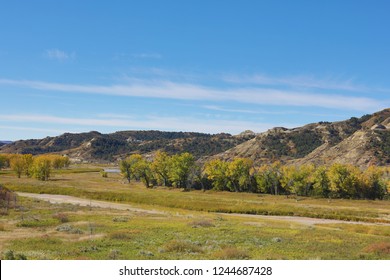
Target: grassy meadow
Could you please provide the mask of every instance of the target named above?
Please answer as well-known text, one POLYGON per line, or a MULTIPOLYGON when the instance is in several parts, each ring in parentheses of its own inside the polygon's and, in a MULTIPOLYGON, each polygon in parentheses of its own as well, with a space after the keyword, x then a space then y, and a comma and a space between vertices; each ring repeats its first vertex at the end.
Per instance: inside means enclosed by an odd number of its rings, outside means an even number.
POLYGON ((127 183, 117 174, 110 173, 104 179, 98 171, 103 167, 83 165, 64 170, 55 171, 52 178, 45 182, 23 177, 19 179, 10 171, 0 171, 0 183, 15 191, 35 193, 58 194, 129 204, 133 207, 148 210, 155 210, 159 213, 99 208, 68 204, 52 204, 38 199, 18 197, 18 208, 2 211, 0 218, 0 259, 20 258, 33 259, 390 259, 390 201, 348 200, 336 200, 209 191, 185 191, 173 188, 162 188, 148 189, 138 182, 127 183), (360 222, 356 223, 340 223, 330 220, 326 223, 307 223, 294 220, 281 220, 252 215, 239 215, 250 214, 293 216, 360 222))

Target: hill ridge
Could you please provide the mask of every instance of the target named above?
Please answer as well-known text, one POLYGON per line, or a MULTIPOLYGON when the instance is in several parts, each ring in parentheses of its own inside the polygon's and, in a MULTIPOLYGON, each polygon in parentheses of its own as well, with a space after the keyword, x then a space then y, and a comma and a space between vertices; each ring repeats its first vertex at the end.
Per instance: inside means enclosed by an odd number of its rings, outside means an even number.
POLYGON ((80 133, 65 133, 59 136, 40 139, 21 140, 0 146, 0 153, 28 153, 37 154, 48 153, 67 154, 74 162, 114 162, 130 154, 138 153, 150 156, 160 149, 171 154, 183 152, 190 152, 203 161, 213 157, 228 160, 238 157, 245 157, 253 159, 256 164, 263 164, 278 161, 289 164, 300 164, 311 163, 315 164, 348 163, 363 167, 371 165, 390 165, 390 107, 378 112, 358 118, 354 117, 344 121, 311 123, 300 127, 293 128, 275 127, 261 133, 246 130, 235 136, 226 133, 212 134, 193 132, 170 132, 154 130, 128 130, 105 134, 95 131, 80 133))

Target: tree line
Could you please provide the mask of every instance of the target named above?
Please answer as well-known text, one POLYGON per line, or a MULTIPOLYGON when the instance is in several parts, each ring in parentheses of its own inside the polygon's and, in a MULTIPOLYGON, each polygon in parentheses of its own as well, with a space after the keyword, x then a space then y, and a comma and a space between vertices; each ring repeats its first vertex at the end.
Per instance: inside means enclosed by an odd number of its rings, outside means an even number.
POLYGON ((14 171, 19 179, 22 175, 35 178, 39 180, 46 181, 50 178, 52 169, 60 169, 64 168, 69 167, 70 163, 70 159, 66 156, 54 155, 49 154, 45 155, 34 156, 31 154, 2 154, 0 157, 0 168, 9 168, 14 171))
POLYGON ((128 182, 132 180, 141 181, 148 187, 161 186, 176 187, 186 189, 196 189, 225 191, 262 193, 278 195, 312 196, 330 198, 377 199, 382 199, 389 194, 390 185, 389 176, 389 168, 371 166, 364 170, 352 165, 336 163, 330 166, 299 165, 283 165, 279 162, 255 167, 253 160, 246 158, 236 158, 231 161, 225 161, 218 159, 213 159, 203 164, 196 162, 194 156, 189 153, 176 154, 171 156, 164 152, 158 151, 152 161, 147 159, 139 154, 133 154, 120 162, 121 173, 128 182))

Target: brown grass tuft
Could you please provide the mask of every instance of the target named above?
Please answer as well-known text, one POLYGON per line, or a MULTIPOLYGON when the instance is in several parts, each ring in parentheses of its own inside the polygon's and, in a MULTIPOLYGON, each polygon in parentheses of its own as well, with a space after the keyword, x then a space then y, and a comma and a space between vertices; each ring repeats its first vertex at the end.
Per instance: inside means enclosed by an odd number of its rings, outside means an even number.
POLYGON ((56 219, 60 222, 62 223, 66 223, 69 222, 69 216, 68 218, 67 214, 63 213, 57 213, 53 215, 52 218, 56 219))
POLYGON ((214 255, 216 259, 229 260, 238 260, 249 259, 249 254, 246 252, 235 247, 227 247, 217 252, 214 255))
POLYGON ((214 227, 215 225, 209 220, 196 220, 198 221, 193 221, 189 223, 189 227, 190 226, 194 228, 203 227, 214 227))
POLYGON ((192 242, 176 240, 173 240, 167 243, 166 243, 164 247, 166 252, 172 252, 191 253, 199 253, 203 252, 202 248, 198 245, 192 243, 192 242))
POLYGON ((390 254, 390 243, 386 242, 382 242, 380 243, 374 243, 366 247, 364 251, 369 253, 384 254, 390 254))

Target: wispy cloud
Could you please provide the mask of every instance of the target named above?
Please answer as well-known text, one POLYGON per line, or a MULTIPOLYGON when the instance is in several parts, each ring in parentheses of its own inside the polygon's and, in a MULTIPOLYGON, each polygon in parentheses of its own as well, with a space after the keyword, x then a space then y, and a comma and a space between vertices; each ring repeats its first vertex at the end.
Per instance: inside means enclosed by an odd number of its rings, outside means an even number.
MULTIPOLYGON (((226 120, 221 119, 210 121, 206 121, 198 118, 182 117, 172 117, 150 116, 140 119, 135 116, 128 116, 122 115, 117 118, 75 118, 61 117, 49 115, 40 115, 16 114, 14 115, 0 115, 0 119, 10 122, 21 123, 51 124, 62 125, 69 125, 81 127, 92 130, 104 128, 117 129, 153 129, 171 131, 193 131, 209 133, 228 132, 234 134, 240 133, 244 128, 259 132, 264 131, 277 125, 270 123, 263 123, 248 121, 226 120)), ((294 127, 300 124, 285 124, 286 127, 294 127)), ((107 116, 115 116, 115 114, 104 114, 107 116)), ((46 132, 52 132, 50 129, 46 132)), ((65 128, 62 132, 66 132, 65 128)))
POLYGON ((74 52, 70 53, 57 49, 48 49, 47 51, 46 49, 44 53, 45 57, 46 57, 50 59, 55 60, 62 62, 73 59, 75 58, 75 54, 74 52))
POLYGON ((332 77, 330 77, 319 79, 312 76, 308 76, 300 75, 296 76, 276 77, 272 77, 267 75, 259 74, 252 75, 228 75, 223 77, 223 80, 227 82, 238 84, 266 85, 271 86, 281 86, 297 88, 321 89, 328 90, 336 90, 349 91, 360 92, 369 90, 369 88, 363 85, 356 84, 354 79, 343 79, 332 77))
POLYGON ((17 126, 8 126, 0 125, 0 127, 1 129, 10 130, 30 131, 37 132, 51 133, 55 133, 58 134, 63 132, 62 130, 56 129, 39 128, 35 127, 17 126))
POLYGON ((373 111, 381 109, 383 105, 380 101, 372 98, 365 97, 335 94, 315 93, 310 92, 286 89, 274 89, 258 87, 238 87, 223 89, 202 86, 194 84, 178 83, 167 81, 163 81, 141 82, 129 84, 99 85, 89 85, 54 83, 38 81, 0 79, 0 84, 24 87, 41 90, 63 92, 108 95, 115 96, 139 97, 183 100, 222 101, 232 101, 241 103, 265 105, 288 106, 317 107, 347 110, 364 111, 373 111))
POLYGON ((210 110, 225 112, 239 113, 254 114, 260 114, 263 112, 261 111, 248 110, 240 109, 230 109, 218 106, 212 105, 206 105, 201 107, 210 110))
POLYGON ((133 52, 132 57, 136 58, 145 59, 162 59, 162 55, 158 53, 134 53, 133 52))

